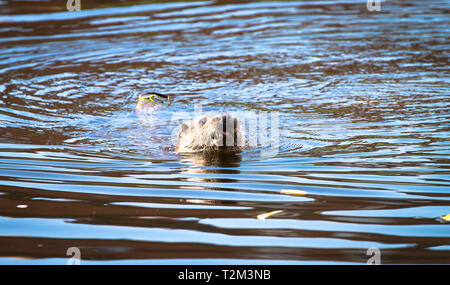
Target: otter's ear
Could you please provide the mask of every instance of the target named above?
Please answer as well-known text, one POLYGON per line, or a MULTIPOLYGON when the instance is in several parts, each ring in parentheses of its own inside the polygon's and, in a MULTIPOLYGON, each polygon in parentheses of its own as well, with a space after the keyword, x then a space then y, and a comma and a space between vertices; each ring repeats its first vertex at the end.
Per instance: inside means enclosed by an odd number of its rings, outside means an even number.
POLYGON ((187 124, 186 123, 182 123, 180 127, 181 128, 181 132, 183 132, 187 131, 188 127, 189 128, 187 124))

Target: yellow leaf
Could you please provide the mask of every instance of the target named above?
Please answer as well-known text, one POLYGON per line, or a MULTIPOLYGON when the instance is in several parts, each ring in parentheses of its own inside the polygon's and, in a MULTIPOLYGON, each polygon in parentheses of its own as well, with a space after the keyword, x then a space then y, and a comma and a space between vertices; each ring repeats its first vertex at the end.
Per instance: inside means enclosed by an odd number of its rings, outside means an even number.
POLYGON ((306 195, 307 193, 307 192, 300 190, 296 190, 282 189, 281 192, 281 194, 296 195, 306 195))
POLYGON ((450 214, 448 214, 446 215, 441 217, 441 219, 448 222, 449 220, 450 222, 450 214))
POLYGON ((277 210, 275 211, 270 212, 266 213, 265 213, 258 215, 257 214, 257 218, 264 221, 267 218, 273 215, 283 212, 282 210, 277 210))

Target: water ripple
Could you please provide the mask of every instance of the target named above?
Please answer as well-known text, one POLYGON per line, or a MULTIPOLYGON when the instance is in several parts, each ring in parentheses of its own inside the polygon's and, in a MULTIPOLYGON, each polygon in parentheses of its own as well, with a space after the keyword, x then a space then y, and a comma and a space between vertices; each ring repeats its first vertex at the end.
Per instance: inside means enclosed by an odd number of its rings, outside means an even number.
POLYGON ((367 261, 366 248, 376 247, 382 250, 382 263, 448 263, 449 225, 443 216, 450 213, 449 129, 448 62, 448 12, 445 1, 383 1, 382 12, 369 12, 362 1, 303 1, 232 3, 221 1, 173 3, 108 3, 93 1, 79 12, 67 12, 65 6, 43 1, 35 5, 17 5, 13 2, 0 2, 3 13, 0 17, 0 188, 0 263, 65 263, 65 249, 74 245, 82 249, 83 262, 100 263, 196 264, 200 263, 363 264, 367 261), (180 155, 173 152, 180 116, 193 116, 196 104, 201 104, 204 112, 233 112, 239 116, 279 112, 279 147, 273 148, 260 142, 239 154, 214 156, 180 155), (134 111, 137 96, 151 91, 172 94, 174 104, 150 120, 139 118, 134 111), (265 213, 270 215, 263 220, 256 218, 265 213))

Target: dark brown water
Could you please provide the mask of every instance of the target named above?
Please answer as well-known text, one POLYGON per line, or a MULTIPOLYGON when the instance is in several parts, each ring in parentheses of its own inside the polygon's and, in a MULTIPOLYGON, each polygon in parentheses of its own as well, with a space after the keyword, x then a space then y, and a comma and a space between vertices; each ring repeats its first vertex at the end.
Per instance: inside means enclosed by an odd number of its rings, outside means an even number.
POLYGON ((380 263, 450 263, 450 224, 439 217, 450 214, 450 177, 449 6, 447 1, 382 1, 380 12, 368 12, 365 1, 242 2, 238 1, 154 3, 147 2, 81 1, 81 12, 66 12, 66 1, 0 1, 0 217, 0 264, 67 264, 67 248, 79 247, 83 264, 229 264, 366 263, 371 256, 366 250, 374 247, 380 250, 380 263), (279 149, 270 155, 263 155, 263 148, 257 146, 235 155, 210 158, 174 154, 172 132, 181 121, 167 119, 173 112, 191 112, 194 104, 201 104, 205 111, 279 112, 279 149), (135 115, 134 108, 138 92, 155 91, 174 94, 175 105, 149 126, 135 115), (259 214, 282 210, 264 221, 257 218, 259 214), (304 191, 306 195, 285 195, 285 189, 304 191))

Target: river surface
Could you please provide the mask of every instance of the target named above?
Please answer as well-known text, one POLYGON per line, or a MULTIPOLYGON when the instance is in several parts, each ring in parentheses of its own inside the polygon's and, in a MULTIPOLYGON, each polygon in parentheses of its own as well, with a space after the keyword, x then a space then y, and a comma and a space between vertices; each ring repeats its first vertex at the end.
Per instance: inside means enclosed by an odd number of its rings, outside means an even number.
POLYGON ((450 264, 450 224, 442 217, 450 213, 450 92, 449 64, 450 36, 449 5, 447 1, 381 1, 381 11, 368 11, 365 1, 322 1, 272 2, 219 1, 213 2, 81 1, 81 11, 68 12, 65 1, 0 1, 0 264, 64 264, 76 261, 78 248, 82 264, 362 264, 377 262, 384 264, 422 263, 450 264), (263 123, 265 115, 278 140, 269 146, 263 140, 239 153, 213 156, 177 154, 173 151, 179 124, 200 112, 235 112, 244 121, 244 114, 253 114, 263 123), (173 104, 148 120, 135 115, 136 96, 154 91, 172 95, 173 104))

